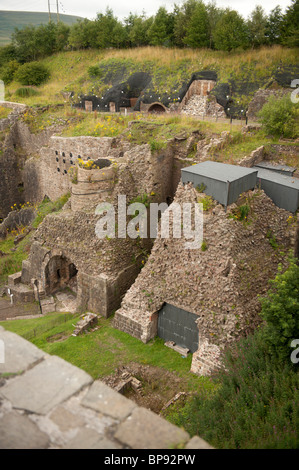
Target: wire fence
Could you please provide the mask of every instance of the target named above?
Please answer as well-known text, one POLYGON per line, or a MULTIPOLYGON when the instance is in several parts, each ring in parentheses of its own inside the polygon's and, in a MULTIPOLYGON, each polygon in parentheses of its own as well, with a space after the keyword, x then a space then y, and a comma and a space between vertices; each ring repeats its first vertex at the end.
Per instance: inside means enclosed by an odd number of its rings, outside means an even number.
POLYGON ((56 318, 48 322, 44 325, 41 325, 34 328, 30 330, 23 334, 22 335, 23 339, 30 340, 35 337, 40 335, 41 334, 46 332, 58 325, 65 323, 70 320, 76 317, 77 314, 73 314, 69 313, 71 314, 62 314, 56 318))

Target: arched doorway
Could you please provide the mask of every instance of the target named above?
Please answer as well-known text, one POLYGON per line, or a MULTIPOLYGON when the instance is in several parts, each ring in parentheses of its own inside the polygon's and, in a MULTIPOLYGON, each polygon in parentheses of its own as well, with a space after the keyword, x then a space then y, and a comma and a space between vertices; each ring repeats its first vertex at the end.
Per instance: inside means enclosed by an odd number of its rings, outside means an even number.
POLYGON ((158 103, 154 103, 148 108, 148 112, 151 113, 158 114, 165 113, 165 108, 162 104, 158 103))
POLYGON ((56 255, 51 258, 48 263, 45 269, 45 289, 47 295, 52 294, 66 287, 68 287, 76 293, 77 289, 77 275, 78 271, 75 265, 68 259, 62 255, 56 255))

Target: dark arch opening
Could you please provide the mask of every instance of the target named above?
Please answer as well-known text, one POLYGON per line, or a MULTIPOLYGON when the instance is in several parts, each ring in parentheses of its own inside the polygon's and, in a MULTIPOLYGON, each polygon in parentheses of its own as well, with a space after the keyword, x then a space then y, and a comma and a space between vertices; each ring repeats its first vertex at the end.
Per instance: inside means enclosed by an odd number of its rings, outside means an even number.
POLYGON ((45 269, 45 286, 46 294, 52 294, 68 286, 72 291, 77 292, 77 275, 78 271, 74 263, 73 264, 70 260, 63 256, 53 256, 49 261, 45 269))
POLYGON ((154 113, 156 114, 161 113, 165 113, 165 109, 163 105, 156 103, 152 105, 151 105, 148 110, 149 113, 154 113))

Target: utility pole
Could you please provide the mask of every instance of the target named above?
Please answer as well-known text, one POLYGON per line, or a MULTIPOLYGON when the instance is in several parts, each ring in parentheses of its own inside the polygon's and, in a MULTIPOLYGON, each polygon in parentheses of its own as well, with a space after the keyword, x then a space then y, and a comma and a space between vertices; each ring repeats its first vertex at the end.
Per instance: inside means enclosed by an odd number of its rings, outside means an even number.
POLYGON ((57 25, 59 22, 59 4, 58 0, 56 0, 57 12, 57 25))
POLYGON ((49 19, 49 24, 51 22, 51 18, 50 5, 50 0, 48 0, 48 5, 49 19))

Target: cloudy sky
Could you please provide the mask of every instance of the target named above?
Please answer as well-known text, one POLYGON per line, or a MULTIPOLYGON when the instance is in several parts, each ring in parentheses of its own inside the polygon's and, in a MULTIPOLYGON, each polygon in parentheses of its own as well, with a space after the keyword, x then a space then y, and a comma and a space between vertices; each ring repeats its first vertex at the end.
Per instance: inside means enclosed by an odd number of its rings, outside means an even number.
MULTIPOLYGON (((130 12, 140 14, 144 10, 148 16, 155 14, 160 6, 165 6, 168 11, 172 11, 174 3, 179 5, 183 3, 183 0, 152 0, 149 2, 146 0, 129 0, 122 2, 118 0, 104 0, 100 1, 96 0, 58 0, 59 9, 61 13, 86 17, 93 20, 96 16, 97 12, 104 12, 107 6, 113 9, 114 15, 120 19, 127 17, 130 12)), ((262 5, 267 14, 277 5, 280 5, 283 11, 291 4, 291 0, 249 0, 245 1, 237 0, 215 0, 218 7, 229 7, 236 10, 246 18, 254 8, 258 4, 262 5)), ((48 11, 48 0, 26 0, 26 2, 19 0, 0 0, 0 10, 37 11, 48 11)), ((52 12, 56 11, 56 0, 50 0, 50 8, 52 12)), ((205 3, 210 3, 206 0, 205 3)))

